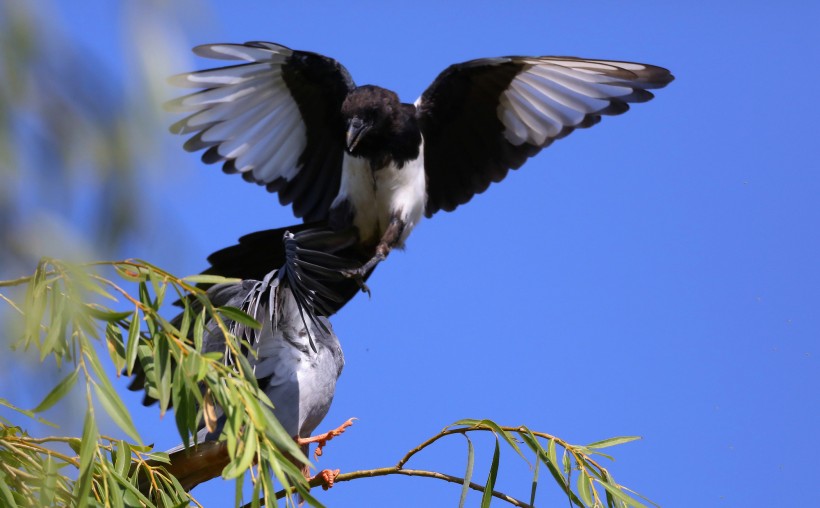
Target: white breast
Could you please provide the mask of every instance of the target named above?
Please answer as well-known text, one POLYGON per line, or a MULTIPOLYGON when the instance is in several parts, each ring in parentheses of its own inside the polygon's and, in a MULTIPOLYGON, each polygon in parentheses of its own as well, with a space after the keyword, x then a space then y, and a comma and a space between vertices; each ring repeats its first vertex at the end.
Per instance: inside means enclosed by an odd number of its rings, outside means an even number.
POLYGON ((399 244, 400 248, 410 232, 422 217, 426 202, 426 185, 422 145, 418 159, 409 162, 399 169, 392 163, 376 172, 372 171, 367 160, 345 154, 339 196, 334 200, 333 207, 347 199, 352 204, 355 211, 353 222, 358 229, 362 241, 372 241, 380 239, 392 217, 396 216, 406 224, 399 244))

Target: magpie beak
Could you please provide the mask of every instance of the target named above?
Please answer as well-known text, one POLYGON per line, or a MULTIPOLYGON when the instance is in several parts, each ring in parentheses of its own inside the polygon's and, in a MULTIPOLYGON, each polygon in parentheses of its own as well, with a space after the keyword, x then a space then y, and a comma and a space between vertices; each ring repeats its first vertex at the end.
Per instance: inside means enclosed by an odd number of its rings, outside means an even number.
POLYGON ((354 117, 347 123, 346 141, 347 149, 351 154, 362 138, 370 129, 372 125, 364 122, 360 117, 354 117))

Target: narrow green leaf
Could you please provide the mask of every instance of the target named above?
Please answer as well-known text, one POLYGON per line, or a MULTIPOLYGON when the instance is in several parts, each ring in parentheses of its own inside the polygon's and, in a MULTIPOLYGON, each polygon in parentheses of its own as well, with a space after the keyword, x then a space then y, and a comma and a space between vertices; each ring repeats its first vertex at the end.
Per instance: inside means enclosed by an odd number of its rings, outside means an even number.
POLYGON ((599 441, 586 445, 587 448, 595 449, 599 449, 609 447, 642 439, 641 436, 619 436, 599 441))
POLYGON ((155 461, 164 464, 170 464, 170 455, 166 452, 158 451, 154 451, 146 455, 149 460, 155 461))
POLYGON ((55 291, 51 291, 51 317, 47 334, 45 339, 40 348, 40 361, 42 362, 48 354, 52 353, 60 338, 64 337, 65 328, 64 321, 64 311, 66 302, 66 298, 62 295, 55 291))
MULTIPOLYGON (((637 496, 653 506, 660 508, 660 505, 659 505, 641 494, 629 488, 622 485, 617 486, 623 491, 627 491, 631 495, 637 496)), ((610 484, 616 484, 614 480, 611 475, 608 475, 608 480, 610 484)))
POLYGON ((117 302, 117 299, 104 289, 98 281, 91 278, 82 267, 73 267, 71 271, 72 275, 71 280, 75 281, 84 289, 92 292, 104 297, 105 298, 112 301, 117 302))
POLYGON ((151 298, 151 296, 148 290, 147 284, 144 281, 139 283, 139 298, 142 304, 148 307, 156 309, 155 303, 151 298))
POLYGON ((459 503, 459 508, 464 508, 473 472, 474 464, 474 447, 469 437, 465 434, 465 438, 467 439, 468 449, 467 465, 459 503))
POLYGON ((83 310, 90 316, 95 319, 110 322, 117 322, 127 317, 132 313, 129 311, 113 311, 105 309, 101 309, 91 304, 86 304, 83 310))
POLYGON ((93 383, 96 394, 106 412, 118 426, 122 430, 134 441, 141 443, 140 437, 132 421, 130 414, 121 399, 110 387, 110 385, 93 383))
POLYGON ((500 447, 498 437, 496 436, 495 448, 490 470, 481 501, 481 508, 489 508, 492 499, 492 495, 498 472, 500 453, 500 447))
POLYGON ((110 473, 126 491, 126 496, 133 496, 142 503, 142 506, 152 507, 157 506, 143 494, 124 476, 115 471, 110 471, 110 473))
POLYGON ((539 472, 541 460, 539 460, 539 456, 536 455, 534 472, 532 481, 531 485, 530 506, 534 506, 535 504, 536 493, 538 484, 539 476, 539 472))
POLYGON ((186 302, 185 308, 182 314, 182 319, 180 324, 179 333, 179 337, 183 339, 189 339, 189 334, 191 322, 192 311, 189 305, 188 306, 186 302))
POLYGON ((200 355, 204 358, 213 361, 221 361, 223 357, 223 352, 219 351, 210 351, 212 352, 203 353, 200 355))
POLYGON ((205 309, 202 309, 195 321, 193 332, 194 342, 196 351, 202 351, 204 330, 204 326, 206 311, 205 309))
POLYGON ((153 353, 155 374, 156 374, 156 387, 160 404, 160 409, 161 415, 164 415, 169 406, 170 399, 171 377, 171 360, 168 342, 165 337, 156 336, 154 342, 154 349, 153 353))
POLYGON ((251 465, 257 450, 257 436, 256 429, 252 426, 247 426, 245 430, 245 434, 242 441, 242 451, 241 455, 231 462, 223 471, 223 477, 227 479, 232 479, 244 474, 251 465))
POLYGON ((257 386, 257 382, 254 370, 250 363, 246 357, 242 355, 234 356, 234 358, 238 363, 240 372, 243 376, 246 381, 252 386, 257 386))
POLYGON ((43 469, 44 476, 42 486, 40 493, 40 502, 41 506, 54 506, 55 491, 58 469, 54 461, 51 453, 47 454, 43 469))
POLYGON ((646 506, 623 492, 618 488, 606 482, 601 481, 596 479, 595 481, 603 487, 610 493, 619 500, 625 503, 629 506, 637 508, 647 508, 646 506))
POLYGON ((498 435, 504 438, 508 445, 512 447, 523 460, 529 464, 527 457, 523 454, 515 440, 510 433, 502 429, 498 424, 491 420, 487 419, 480 421, 478 425, 488 427, 494 431, 498 435))
POLYGON ((197 284, 212 284, 233 283, 241 281, 241 279, 224 277, 215 275, 198 274, 185 277, 182 280, 188 283, 197 284))
POLYGON ((243 486, 244 482, 244 476, 239 476, 235 481, 235 501, 234 506, 243 506, 244 494, 243 486))
POLYGON ((550 463, 554 466, 557 471, 560 471, 561 469, 558 462, 556 450, 556 442, 554 438, 550 438, 548 445, 548 459, 550 463))
POLYGON ((56 385, 32 411, 32 412, 37 413, 42 412, 50 408, 70 392, 76 383, 79 373, 79 366, 56 385))
POLYGON ((93 476, 93 465, 98 443, 98 434, 93 407, 89 405, 86 413, 81 440, 79 456, 80 462, 79 473, 79 477, 75 486, 75 501, 79 507, 83 507, 87 506, 90 489, 93 476))
POLYGON ((112 323, 108 323, 106 326, 106 337, 108 348, 110 358, 111 358, 117 372, 117 376, 119 376, 125 366, 125 347, 122 335, 118 326, 112 323))
POLYGON ((174 417, 178 432, 181 437, 186 448, 190 446, 191 424, 190 426, 191 417, 190 412, 196 413, 197 409, 188 404, 188 389, 185 380, 187 376, 184 368, 177 368, 174 374, 173 388, 171 393, 174 410, 174 417))
POLYGON ((116 471, 123 475, 127 475, 130 469, 131 461, 131 449, 128 443, 123 440, 119 440, 117 444, 116 451, 115 467, 116 471))
POLYGON ((18 506, 15 500, 12 492, 8 485, 7 479, 7 475, 4 471, 0 471, 0 499, 3 501, 2 505, 9 508, 17 508, 18 506))
POLYGON ((147 278, 147 273, 141 267, 137 267, 127 264, 115 264, 114 268, 122 279, 132 282, 142 282, 147 278))
POLYGON ((229 306, 224 306, 217 309, 223 316, 235 322, 258 330, 262 328, 262 325, 252 317, 238 308, 229 306))
POLYGON ((588 474, 582 469, 578 476, 577 485, 577 489, 581 499, 585 504, 587 506, 593 506, 594 504, 590 490, 590 479, 588 474))
POLYGON ((127 375, 132 376, 134 366, 137 358, 137 352, 139 344, 139 334, 140 328, 139 311, 135 309, 130 319, 128 331, 128 341, 126 347, 126 361, 127 375))
MULTIPOLYGON (((584 506, 582 502, 569 487, 569 479, 562 474, 560 468, 557 464, 557 459, 554 464, 552 461, 546 463, 548 469, 555 481, 568 497, 572 504, 580 507, 584 506)), ((554 452, 554 444, 553 446, 553 454, 554 452)))

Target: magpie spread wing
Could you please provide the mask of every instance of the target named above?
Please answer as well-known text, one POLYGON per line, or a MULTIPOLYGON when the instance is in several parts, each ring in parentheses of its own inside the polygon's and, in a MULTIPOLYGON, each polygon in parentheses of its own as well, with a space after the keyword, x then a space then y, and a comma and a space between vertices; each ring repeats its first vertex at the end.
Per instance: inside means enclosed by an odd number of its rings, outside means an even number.
POLYGON ((170 131, 181 134, 194 134, 183 146, 190 152, 205 150, 201 159, 206 163, 221 163, 226 173, 241 173, 244 179, 265 186, 270 192, 278 192, 282 205, 292 204, 295 215, 307 221, 326 220, 328 210, 339 189, 344 146, 344 127, 340 113, 342 102, 355 85, 347 70, 335 60, 313 53, 294 50, 269 42, 250 42, 245 44, 212 44, 194 47, 195 54, 203 57, 243 62, 235 65, 188 73, 170 78, 175 86, 203 89, 169 102, 168 109, 191 114, 172 126, 170 131))
POLYGON ((654 96, 647 90, 665 86, 674 78, 667 69, 638 63, 558 57, 501 57, 475 60, 451 66, 440 74, 416 102, 418 118, 424 139, 424 153, 428 190, 428 199, 425 212, 428 218, 440 210, 450 211, 487 189, 490 183, 502 180, 510 169, 517 169, 530 157, 577 128, 589 127, 600 121, 602 115, 618 115, 628 110, 628 104, 649 101, 654 96))

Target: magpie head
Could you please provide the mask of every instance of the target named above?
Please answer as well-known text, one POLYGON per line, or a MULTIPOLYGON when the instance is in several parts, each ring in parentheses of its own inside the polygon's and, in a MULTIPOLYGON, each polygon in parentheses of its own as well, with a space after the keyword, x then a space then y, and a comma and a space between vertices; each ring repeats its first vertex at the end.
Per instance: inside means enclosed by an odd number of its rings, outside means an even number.
POLYGON ((362 156, 370 156, 385 150, 384 141, 388 138, 397 114, 401 107, 398 97, 394 92, 373 85, 367 85, 356 88, 348 94, 342 106, 342 116, 345 122, 346 132, 346 149, 351 155, 362 156))

